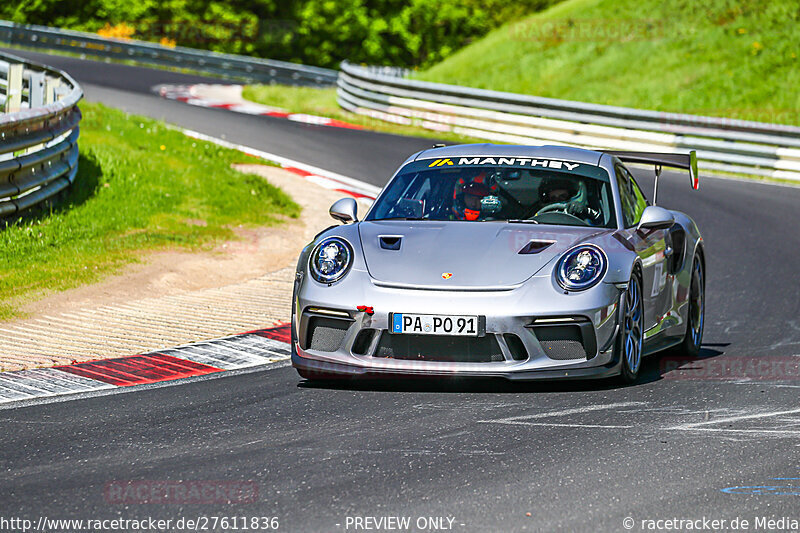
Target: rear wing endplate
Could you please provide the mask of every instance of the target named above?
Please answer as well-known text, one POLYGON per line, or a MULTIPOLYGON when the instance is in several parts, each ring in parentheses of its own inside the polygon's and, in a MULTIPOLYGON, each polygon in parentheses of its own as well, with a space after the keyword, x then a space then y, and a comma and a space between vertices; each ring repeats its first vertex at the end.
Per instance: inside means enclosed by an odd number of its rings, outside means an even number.
POLYGON ((615 156, 624 162, 647 164, 655 165, 657 174, 660 174, 660 167, 664 166, 674 168, 687 169, 689 172, 692 188, 696 190, 699 189, 699 178, 696 151, 691 151, 687 154, 647 152, 615 151, 604 151, 604 153, 615 156))

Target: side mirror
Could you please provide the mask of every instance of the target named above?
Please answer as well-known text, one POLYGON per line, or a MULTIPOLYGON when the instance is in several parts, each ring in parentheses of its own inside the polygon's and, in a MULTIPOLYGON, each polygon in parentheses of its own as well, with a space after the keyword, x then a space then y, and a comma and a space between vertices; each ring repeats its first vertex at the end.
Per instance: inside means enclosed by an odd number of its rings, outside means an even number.
POLYGON ((334 203, 330 208, 329 213, 332 218, 345 224, 356 222, 358 221, 357 216, 357 204, 355 198, 342 198, 334 203))
POLYGON ((675 219, 671 212, 661 207, 655 206, 649 206, 645 208, 637 228, 638 229, 667 229, 675 223, 675 219))

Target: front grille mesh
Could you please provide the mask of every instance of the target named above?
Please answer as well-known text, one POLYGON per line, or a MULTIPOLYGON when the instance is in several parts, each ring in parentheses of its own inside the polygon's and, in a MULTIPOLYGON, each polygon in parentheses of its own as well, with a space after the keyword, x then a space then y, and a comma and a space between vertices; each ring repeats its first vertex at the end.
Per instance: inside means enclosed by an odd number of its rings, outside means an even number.
POLYGON ((325 352, 333 352, 339 349, 345 337, 346 332, 350 325, 348 321, 317 317, 311 317, 308 328, 308 335, 309 341, 307 345, 310 349, 325 352))
POLYGON ((480 363, 504 361, 504 356, 494 335, 487 335, 483 337, 463 337, 428 335, 400 335, 383 332, 374 357, 408 360, 413 360, 439 362, 473 362, 480 363))
POLYGON ((542 349, 549 358, 556 360, 567 360, 582 359, 586 357, 586 353, 583 346, 579 341, 567 340, 557 340, 555 341, 545 341, 541 342, 542 349))
POLYGON ((557 360, 570 360, 583 359, 587 357, 587 353, 583 343, 583 337, 579 327, 575 325, 562 325, 556 326, 535 327, 534 330, 544 352, 550 359, 557 360))

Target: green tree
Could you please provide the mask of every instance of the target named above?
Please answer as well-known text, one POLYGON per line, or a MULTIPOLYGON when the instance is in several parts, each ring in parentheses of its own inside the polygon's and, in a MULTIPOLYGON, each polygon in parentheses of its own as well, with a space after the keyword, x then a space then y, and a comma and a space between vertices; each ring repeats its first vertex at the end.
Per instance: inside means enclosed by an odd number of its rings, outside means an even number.
POLYGON ((437 62, 493 29, 523 15, 543 9, 560 0, 524 0, 513 3, 497 0, 307 0, 289 3, 272 0, 236 0, 232 1, 194 0, 31 0, 0 5, 0 17, 18 22, 53 26, 94 32, 123 23, 135 29, 134 37, 158 42, 163 39, 179 45, 293 61, 314 65, 334 67, 345 58, 354 62, 410 67, 425 67, 437 62))

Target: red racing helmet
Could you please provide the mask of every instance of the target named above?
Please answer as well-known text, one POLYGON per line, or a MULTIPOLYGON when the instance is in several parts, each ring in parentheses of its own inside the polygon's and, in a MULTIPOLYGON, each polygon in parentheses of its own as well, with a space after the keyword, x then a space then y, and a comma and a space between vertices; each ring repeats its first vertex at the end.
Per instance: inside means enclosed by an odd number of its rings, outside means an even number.
POLYGON ((454 211, 460 219, 465 220, 473 221, 478 219, 480 215, 480 202, 482 198, 490 194, 490 189, 485 182, 485 173, 482 172, 470 181, 465 180, 462 178, 457 181, 454 190, 454 211))

